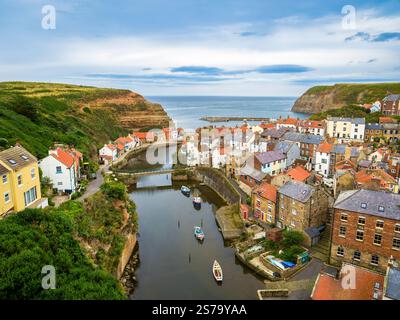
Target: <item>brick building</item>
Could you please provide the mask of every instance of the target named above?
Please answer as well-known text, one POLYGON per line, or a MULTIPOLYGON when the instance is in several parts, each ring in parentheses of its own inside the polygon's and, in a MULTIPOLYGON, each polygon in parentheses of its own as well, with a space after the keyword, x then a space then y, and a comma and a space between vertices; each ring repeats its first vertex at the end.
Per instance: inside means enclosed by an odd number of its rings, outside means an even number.
POLYGON ((328 196, 319 188, 314 187, 301 182, 292 180, 283 185, 278 191, 278 219, 277 226, 281 228, 288 228, 294 230, 300 231, 306 234, 308 228, 318 228, 324 225, 327 221, 328 205, 328 196))
POLYGON ((276 223, 276 211, 277 193, 277 189, 272 185, 265 182, 253 190, 252 195, 252 201, 253 207, 254 217, 264 222, 266 222, 272 225, 276 223))
POLYGON ((382 112, 386 115, 400 115, 400 94, 391 94, 387 96, 382 100, 382 112))
POLYGON ((384 272, 388 265, 388 260, 392 257, 400 262, 400 195, 383 191, 361 190, 342 191, 334 204, 334 213, 332 231, 332 241, 330 253, 330 263, 339 265, 343 262, 347 262, 374 270, 384 272))

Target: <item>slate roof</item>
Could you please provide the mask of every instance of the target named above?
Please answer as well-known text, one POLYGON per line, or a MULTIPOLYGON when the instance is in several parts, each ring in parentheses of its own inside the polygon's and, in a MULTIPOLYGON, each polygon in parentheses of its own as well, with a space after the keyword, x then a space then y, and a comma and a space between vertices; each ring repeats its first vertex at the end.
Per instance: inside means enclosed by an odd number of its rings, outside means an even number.
POLYGON ((341 192, 334 204, 334 208, 365 214, 368 214, 376 216, 400 221, 400 194, 395 194, 390 192, 361 189, 362 190, 350 190, 341 192), (379 211, 379 206, 384 208, 383 212, 379 211), (366 204, 366 207, 362 208, 361 204, 366 204))
POLYGON ((400 300, 400 269, 390 267, 387 276, 387 283, 386 296, 392 299, 399 300, 400 300))
POLYGON ((367 123, 365 128, 368 130, 383 130, 383 128, 382 124, 376 123, 367 123))
POLYGON ((361 160, 358 165, 361 167, 368 168, 369 168, 370 164, 371 166, 371 161, 369 160, 361 160))
POLYGON ((296 142, 308 144, 314 144, 319 145, 324 139, 322 136, 318 135, 308 134, 293 132, 288 132, 283 135, 282 139, 291 141, 296 142))
POLYGON ((363 118, 354 118, 336 117, 328 117, 327 120, 330 121, 348 122, 350 122, 356 124, 365 124, 365 119, 363 118))
POLYGON ((264 131, 261 135, 262 137, 266 137, 270 136, 272 138, 281 138, 288 130, 288 128, 282 127, 283 128, 275 129, 276 128, 268 129, 264 130, 264 131))
POLYGON ((0 160, 5 163, 4 164, 8 166, 14 170, 17 170, 22 168, 38 160, 35 157, 22 147, 20 146, 16 146, 11 148, 10 148, 0 152, 0 160))
POLYGON ((268 152, 256 153, 255 156, 260 163, 265 164, 285 159, 286 157, 282 152, 278 151, 266 151, 268 152))
POLYGON ((241 175, 245 175, 249 176, 255 180, 258 181, 262 181, 265 177, 267 174, 260 171, 254 168, 247 164, 242 168, 241 167, 240 173, 241 175))
POLYGON ((332 150, 333 153, 340 154, 344 154, 346 149, 346 144, 335 144, 332 150))
POLYGON ((315 189, 309 185, 306 184, 298 181, 295 181, 291 180, 284 185, 279 189, 279 193, 289 197, 296 200, 304 203, 308 201, 311 196, 315 191, 315 189))
POLYGON ((294 144, 294 142, 284 141, 279 141, 274 147, 274 151, 279 151, 283 153, 287 153, 294 144))
POLYGON ((385 102, 387 101, 394 102, 400 99, 400 94, 391 94, 387 96, 382 100, 385 102))

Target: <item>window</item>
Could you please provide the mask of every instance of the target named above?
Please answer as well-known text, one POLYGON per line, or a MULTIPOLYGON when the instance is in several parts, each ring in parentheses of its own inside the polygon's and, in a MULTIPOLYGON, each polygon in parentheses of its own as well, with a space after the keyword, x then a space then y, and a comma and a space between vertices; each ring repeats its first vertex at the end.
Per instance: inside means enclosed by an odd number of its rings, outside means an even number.
POLYGON ((365 225, 365 217, 360 216, 358 219, 358 224, 363 225, 365 225))
POLYGON ((10 201, 10 197, 8 192, 4 193, 4 199, 5 203, 8 203, 10 201))
POLYGON ((258 198, 256 201, 256 205, 258 208, 259 206, 260 208, 261 202, 258 198))
POLYGON ((36 175, 35 170, 35 168, 32 168, 31 171, 31 178, 34 179, 35 179, 36 175))
POLYGON ((346 233, 346 227, 344 226, 340 226, 339 232, 339 236, 344 237, 345 237, 346 233))
POLYGON ((337 248, 337 256, 339 256, 343 257, 344 255, 344 248, 340 246, 337 248))
POLYGON ((348 217, 347 214, 343 214, 342 212, 340 220, 341 219, 343 221, 347 222, 348 221, 348 217))
POLYGON ((18 185, 19 186, 23 185, 22 184, 22 175, 20 175, 17 177, 18 185))
POLYGON ((376 228, 383 229, 384 225, 384 221, 381 220, 377 220, 376 223, 376 228))
POLYGON ((293 208, 292 210, 292 214, 295 215, 297 215, 297 213, 296 209, 293 208))
POLYGON ((357 261, 360 261, 361 257, 361 252, 357 250, 356 250, 353 255, 353 259, 357 261))
POLYGON ((24 193, 25 205, 26 206, 27 206, 33 202, 37 199, 36 187, 31 188, 31 189, 24 193))
POLYGON ((25 161, 28 161, 30 159, 25 155, 21 155, 20 158, 25 161))
POLYGON ((364 239, 364 231, 362 230, 357 230, 356 235, 356 240, 359 241, 363 241, 364 239))
POLYGON ((367 208, 367 204, 365 203, 361 203, 361 208, 366 209, 367 208))
POLYGON ((400 234, 400 224, 396 224, 394 228, 395 233, 396 232, 399 232, 400 234))
POLYGON ((374 244, 377 245, 381 245, 382 239, 382 235, 380 234, 375 234, 374 239, 374 244))
MULTIPOLYGON (((61 174, 62 172, 62 167, 61 166, 57 166, 56 168, 56 172, 57 174, 61 174)), ((247 179, 247 176, 246 177, 247 179)))
POLYGON ((371 256, 371 265, 376 265, 376 267, 379 263, 379 256, 374 254, 374 255, 371 256))
POLYGON ((17 163, 16 161, 12 159, 8 159, 8 161, 11 165, 15 166, 17 163))
POLYGON ((296 226, 295 221, 292 220, 291 222, 291 226, 294 227, 296 226))
POLYGON ((7 175, 3 175, 2 178, 3 185, 4 183, 5 185, 8 181, 8 179, 7 175))
POLYGON ((57 184, 58 186, 62 186, 63 184, 63 182, 58 182, 57 184))
POLYGON ((393 246, 392 244, 393 249, 399 250, 400 248, 400 239, 398 238, 393 238, 393 246))

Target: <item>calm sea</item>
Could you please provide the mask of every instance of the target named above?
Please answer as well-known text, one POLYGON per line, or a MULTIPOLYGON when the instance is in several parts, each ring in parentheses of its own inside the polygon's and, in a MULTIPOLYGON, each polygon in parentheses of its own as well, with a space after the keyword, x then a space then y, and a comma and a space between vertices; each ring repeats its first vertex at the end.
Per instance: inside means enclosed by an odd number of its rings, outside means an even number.
MULTIPOLYGON (((277 118, 280 116, 284 117, 288 116, 303 118, 308 116, 304 114, 294 113, 290 110, 297 97, 238 97, 216 96, 148 96, 147 99, 153 102, 161 104, 176 123, 177 127, 182 127, 188 129, 192 129, 204 126, 209 123, 199 119, 202 117, 207 116, 256 117, 262 117, 277 118)), ((223 124, 233 126, 237 122, 224 122, 223 124)), ((218 125, 218 123, 212 123, 218 125)))

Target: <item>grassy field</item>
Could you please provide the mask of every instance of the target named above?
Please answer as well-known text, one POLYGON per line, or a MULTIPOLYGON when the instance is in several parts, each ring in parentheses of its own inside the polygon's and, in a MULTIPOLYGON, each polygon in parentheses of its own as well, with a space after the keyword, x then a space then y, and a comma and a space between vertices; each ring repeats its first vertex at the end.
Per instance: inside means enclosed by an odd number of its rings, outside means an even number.
POLYGON ((2 82, 0 86, 0 148, 6 148, 18 142, 39 158, 46 156, 49 148, 56 142, 74 145, 88 156, 96 154, 96 148, 111 139, 115 139, 121 134, 126 134, 119 124, 111 109, 104 108, 96 109, 85 107, 86 102, 98 99, 104 99, 116 97, 129 93, 131 91, 62 84, 14 82, 2 82))

